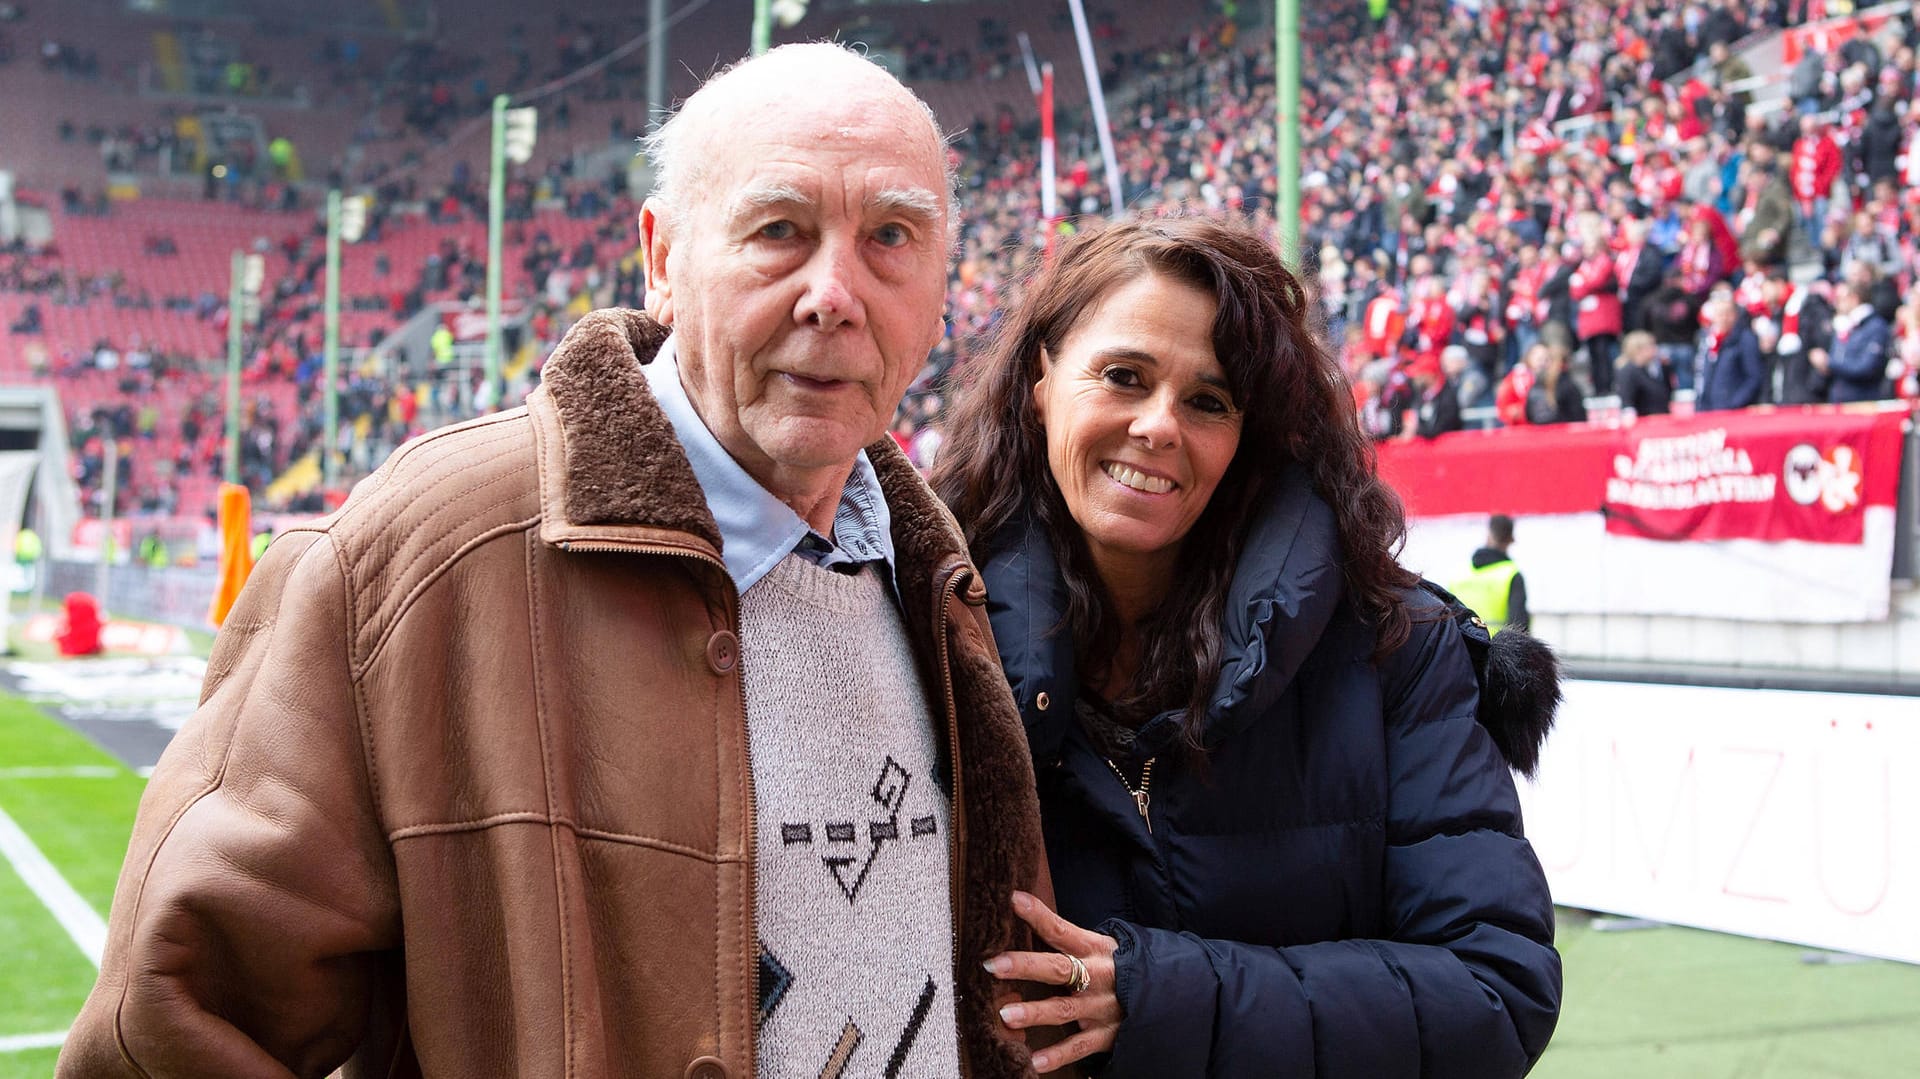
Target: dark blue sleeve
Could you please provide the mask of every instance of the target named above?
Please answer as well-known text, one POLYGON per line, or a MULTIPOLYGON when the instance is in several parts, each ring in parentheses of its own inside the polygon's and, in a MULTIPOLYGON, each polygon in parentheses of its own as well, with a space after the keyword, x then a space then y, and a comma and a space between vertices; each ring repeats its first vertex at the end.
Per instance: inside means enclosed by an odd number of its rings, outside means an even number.
POLYGON ((1861 325, 1841 347, 1832 352, 1830 366, 1832 373, 1853 382, 1870 382, 1880 378, 1885 367, 1888 341, 1888 326, 1876 317, 1861 325))
POLYGON ((1731 407, 1742 408, 1758 403, 1761 399, 1765 381, 1765 368, 1760 355, 1756 338, 1750 334, 1742 333, 1737 343, 1738 361, 1736 368, 1739 376, 1736 391, 1730 403, 1731 407))
POLYGON ((1266 1076, 1308 1079, 1499 1079, 1523 1076, 1544 1050, 1556 1023, 1561 993, 1561 965, 1553 944, 1553 910, 1544 873, 1523 835, 1515 787, 1507 765, 1475 718, 1477 687, 1464 647, 1451 625, 1415 625, 1415 639, 1383 668, 1391 788, 1384 876, 1386 937, 1276 948, 1215 940, 1113 920, 1099 928, 1118 940, 1115 981, 1125 1015, 1106 1075, 1124 1078, 1266 1076))

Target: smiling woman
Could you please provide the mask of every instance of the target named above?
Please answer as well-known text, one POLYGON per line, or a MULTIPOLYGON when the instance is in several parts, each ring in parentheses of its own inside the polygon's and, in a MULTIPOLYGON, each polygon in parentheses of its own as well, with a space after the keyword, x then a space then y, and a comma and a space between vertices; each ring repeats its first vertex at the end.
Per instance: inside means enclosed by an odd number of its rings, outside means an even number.
POLYGON ((1316 338, 1306 291, 1260 235, 1242 226, 1197 219, 1119 224, 1077 236, 1026 287, 962 394, 933 482, 962 525, 987 585, 987 610, 1031 748, 1058 911, 1017 892, 1013 907, 1056 952, 1006 952, 987 961, 996 977, 1059 986, 1058 996, 1008 1004, 1001 1017, 1011 1029, 1060 1028, 1063 1039, 1033 1057, 1043 1073, 1089 1060, 1109 1076, 1314 1076, 1318 1079, 1521 1076, 1544 1049, 1558 1013, 1560 978, 1546 881, 1523 834, 1508 764, 1476 718, 1478 686, 1461 628, 1394 556, 1405 527, 1399 502, 1378 480, 1342 374, 1316 338))
POLYGON ((1151 609, 1171 572, 1182 541, 1206 507, 1239 446, 1241 419, 1209 335, 1217 304, 1209 291, 1153 271, 1112 291, 1063 341, 1057 355, 1042 347, 1044 372, 1033 388, 1035 416, 1046 432, 1048 464, 1098 575, 1114 597, 1123 621, 1136 622, 1151 609))

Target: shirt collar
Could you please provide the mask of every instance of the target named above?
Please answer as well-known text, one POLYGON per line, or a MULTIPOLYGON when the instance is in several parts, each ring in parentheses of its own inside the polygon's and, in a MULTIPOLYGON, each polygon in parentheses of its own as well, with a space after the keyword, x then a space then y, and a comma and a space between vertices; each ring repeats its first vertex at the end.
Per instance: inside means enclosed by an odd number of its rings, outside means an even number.
MULTIPOLYGON (((656 401, 670 422, 703 491, 722 538, 722 560, 738 591, 743 593, 813 534, 806 522, 747 473, 720 444, 695 409, 679 377, 675 337, 670 335, 652 361, 641 367, 656 401)), ((864 449, 856 457, 836 511, 833 534, 822 551, 802 551, 821 564, 884 560, 891 580, 895 564, 889 511, 876 473, 864 449)))

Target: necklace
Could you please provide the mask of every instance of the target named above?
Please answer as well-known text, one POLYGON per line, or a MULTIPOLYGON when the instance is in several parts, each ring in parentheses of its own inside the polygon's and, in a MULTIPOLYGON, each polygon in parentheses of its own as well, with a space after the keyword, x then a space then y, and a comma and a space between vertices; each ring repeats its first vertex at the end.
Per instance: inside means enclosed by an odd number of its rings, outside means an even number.
POLYGON ((1151 821, 1149 816, 1150 800, 1149 788, 1154 759, 1150 758, 1145 762, 1139 787, 1135 788, 1112 760, 1107 757, 1106 762, 1131 796, 1136 808, 1148 831, 1152 835, 1151 821))

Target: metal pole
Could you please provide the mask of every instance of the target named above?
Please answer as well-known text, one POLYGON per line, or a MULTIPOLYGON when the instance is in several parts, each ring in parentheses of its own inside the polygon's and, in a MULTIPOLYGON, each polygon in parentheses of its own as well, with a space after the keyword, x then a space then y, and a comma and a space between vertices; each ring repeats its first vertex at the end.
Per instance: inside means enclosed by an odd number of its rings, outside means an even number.
POLYGON ((324 485, 330 489, 336 485, 338 477, 338 422, 339 326, 340 316, 339 303, 341 250, 340 223, 342 198, 340 190, 329 190, 327 201, 326 276, 324 308, 323 383, 323 443, 321 453, 324 485))
POLYGON ((1279 205, 1279 227, 1282 257, 1289 268, 1299 269, 1299 235, 1301 218, 1300 165, 1300 83, 1299 0, 1277 0, 1276 76, 1277 84, 1277 164, 1279 205))
POLYGON ((231 281, 228 314, 228 349, 226 417, 223 475, 226 482, 239 483, 240 387, 240 377, 242 344, 244 254, 236 250, 231 257, 231 281))
POLYGON ((114 549, 114 529, 119 457, 117 434, 110 431, 104 445, 104 461, 102 521, 103 526, 100 561, 96 573, 95 597, 101 612, 107 610, 111 562, 117 553, 114 549))
POLYGON ((1069 0, 1072 19, 1089 95, 1089 100, 1109 188, 1111 217, 1119 218, 1124 210, 1122 185, 1098 68, 1081 0, 1069 0))
POLYGON ((1043 67, 1040 78, 1039 105, 1041 116, 1041 197, 1043 222, 1048 234, 1048 245, 1050 249, 1054 220, 1057 214, 1056 143, 1054 88, 1054 67, 1049 63, 1043 67))
POLYGON ((502 337, 501 333, 502 251, 505 170, 504 147, 505 124, 509 98, 505 94, 495 96, 492 114, 491 171, 489 198, 486 327, 484 374, 488 391, 485 399, 498 400, 494 394, 501 367, 502 337))
POLYGON ((758 56, 769 50, 771 25, 770 14, 770 0, 755 0, 754 13, 752 28, 752 55, 758 56))
POLYGON ((648 118, 655 122, 665 116, 667 109, 667 27, 666 0, 649 0, 648 13, 649 38, 648 43, 648 118))

